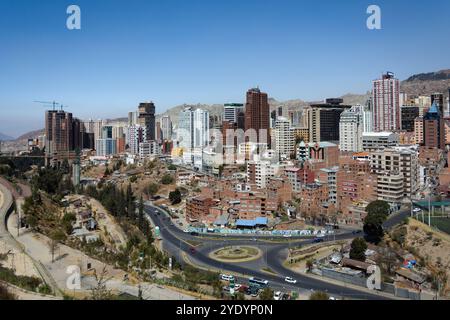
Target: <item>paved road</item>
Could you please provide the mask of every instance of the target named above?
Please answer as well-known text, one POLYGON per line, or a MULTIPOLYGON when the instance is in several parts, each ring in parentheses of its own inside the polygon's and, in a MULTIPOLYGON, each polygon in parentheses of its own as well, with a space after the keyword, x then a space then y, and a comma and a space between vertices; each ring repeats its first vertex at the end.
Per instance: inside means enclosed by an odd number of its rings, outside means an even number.
MULTIPOLYGON (((317 290, 326 291, 332 295, 349 298, 375 300, 386 300, 387 298, 374 293, 368 293, 364 291, 323 281, 288 270, 281 264, 287 256, 288 245, 312 243, 312 239, 300 240, 294 240, 290 243, 284 243, 284 244, 261 241, 256 242, 251 239, 228 240, 224 239, 224 242, 231 242, 237 246, 250 245, 259 247, 265 254, 267 266, 280 275, 272 275, 246 266, 242 264, 231 264, 219 262, 208 257, 207 253, 217 247, 223 247, 224 243, 205 237, 201 238, 185 233, 171 224, 163 210, 154 207, 146 206, 146 212, 153 221, 155 225, 160 227, 164 249, 177 258, 178 261, 183 261, 182 252, 188 254, 192 260, 204 266, 217 270, 226 270, 230 272, 267 279, 273 288, 284 288, 304 292, 307 290, 317 290), (298 280, 297 285, 291 285, 284 282, 284 276, 290 276, 298 280), (194 246, 195 242, 200 242, 202 247, 196 248, 196 253, 192 254, 190 249, 194 246)), ((356 236, 351 234, 346 234, 336 235, 336 240, 350 239, 356 236)))

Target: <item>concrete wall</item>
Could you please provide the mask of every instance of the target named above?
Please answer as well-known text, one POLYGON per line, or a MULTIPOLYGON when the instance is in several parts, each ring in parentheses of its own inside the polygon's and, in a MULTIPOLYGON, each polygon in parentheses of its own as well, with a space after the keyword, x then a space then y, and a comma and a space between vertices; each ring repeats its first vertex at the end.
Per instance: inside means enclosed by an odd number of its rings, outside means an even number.
POLYGON ((366 278, 363 276, 359 276, 347 274, 340 272, 335 271, 331 269, 326 268, 322 268, 322 275, 329 278, 339 281, 355 285, 363 287, 366 287, 366 278))

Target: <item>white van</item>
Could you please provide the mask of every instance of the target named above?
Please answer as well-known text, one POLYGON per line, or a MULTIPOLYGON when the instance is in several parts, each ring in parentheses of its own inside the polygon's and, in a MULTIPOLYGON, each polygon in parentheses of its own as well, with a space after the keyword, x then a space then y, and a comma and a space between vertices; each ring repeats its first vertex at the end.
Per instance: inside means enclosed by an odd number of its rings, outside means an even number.
POLYGON ((220 279, 224 281, 232 281, 236 280, 233 278, 235 277, 231 275, 221 274, 220 279))

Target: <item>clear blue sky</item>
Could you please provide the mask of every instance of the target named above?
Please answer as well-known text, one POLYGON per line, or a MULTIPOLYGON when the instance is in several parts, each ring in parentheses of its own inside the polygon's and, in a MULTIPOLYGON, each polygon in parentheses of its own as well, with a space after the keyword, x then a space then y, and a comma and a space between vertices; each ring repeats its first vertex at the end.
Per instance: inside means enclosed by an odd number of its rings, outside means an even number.
POLYGON ((315 1, 291 0, 108 0, 0 0, 0 132, 15 136, 44 126, 44 109, 32 100, 56 100, 65 104, 74 115, 81 118, 117 117, 135 109, 140 101, 154 100, 158 112, 181 103, 219 103, 243 101, 246 89, 258 85, 271 96, 279 100, 294 99, 317 100, 350 92, 361 93, 370 89, 371 81, 387 70, 395 72, 401 80, 412 74, 450 68, 450 0, 415 1, 399 0, 382 1, 378 0, 315 1), (79 32, 66 30, 66 7, 71 4, 80 5, 82 12, 82 28, 79 32), (366 10, 369 4, 378 4, 382 10, 382 31, 371 31, 366 28, 366 10))

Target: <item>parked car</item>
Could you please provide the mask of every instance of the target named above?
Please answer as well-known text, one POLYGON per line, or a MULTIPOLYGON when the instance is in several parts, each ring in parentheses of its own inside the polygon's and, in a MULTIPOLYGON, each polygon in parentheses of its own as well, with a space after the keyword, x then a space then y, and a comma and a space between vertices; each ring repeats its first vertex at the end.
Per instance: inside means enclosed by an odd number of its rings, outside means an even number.
POLYGON ((313 241, 313 243, 319 243, 324 242, 324 239, 320 238, 315 238, 313 241))
POLYGON ((296 284, 297 282, 298 281, 290 277, 285 277, 285 282, 292 284, 296 284))
POLYGON ((236 290, 242 293, 246 293, 249 288, 248 286, 244 285, 240 285, 239 289, 236 290))
POLYGON ((234 279, 234 276, 225 274, 221 274, 220 277, 221 280, 226 281, 234 281, 235 277, 234 279))
POLYGON ((193 230, 190 234, 190 235, 195 236, 199 236, 199 233, 194 231, 193 230))
POLYGON ((273 297, 275 301, 276 300, 281 300, 283 296, 283 293, 280 291, 276 291, 278 292, 275 292, 273 297))

